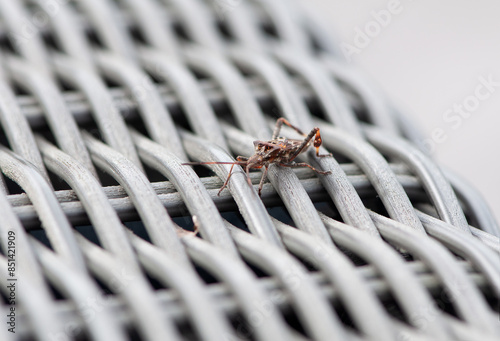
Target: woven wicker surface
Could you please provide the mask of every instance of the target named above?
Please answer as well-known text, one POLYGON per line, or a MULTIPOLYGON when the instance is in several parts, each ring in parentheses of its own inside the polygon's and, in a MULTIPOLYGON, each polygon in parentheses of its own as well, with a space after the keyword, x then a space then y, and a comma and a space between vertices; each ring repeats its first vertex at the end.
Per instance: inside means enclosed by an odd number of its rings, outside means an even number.
POLYGON ((0 257, 0 312, 7 320, 0 329, 0 340, 495 340, 500 334, 498 311, 500 285, 499 244, 500 228, 478 193, 450 171, 441 169, 418 147, 418 132, 356 67, 343 61, 334 42, 307 11, 291 1, 112 0, 33 1, 0 1, 1 72, 0 77, 0 119, 3 129, 0 166, 3 175, 0 187, 0 233, 3 253, 0 257), (277 117, 284 117, 304 131, 319 126, 325 150, 334 153, 334 158, 317 158, 312 150, 299 159, 332 174, 319 176, 308 169, 294 169, 271 165, 260 199, 256 191, 262 172, 251 172, 252 189, 242 169, 235 166, 228 188, 217 194, 230 171, 231 165, 185 166, 186 161, 231 161, 238 155, 251 156, 254 140, 269 140, 277 117), (8 315, 15 308, 14 333, 8 315), (190 235, 195 220, 200 236, 190 235))

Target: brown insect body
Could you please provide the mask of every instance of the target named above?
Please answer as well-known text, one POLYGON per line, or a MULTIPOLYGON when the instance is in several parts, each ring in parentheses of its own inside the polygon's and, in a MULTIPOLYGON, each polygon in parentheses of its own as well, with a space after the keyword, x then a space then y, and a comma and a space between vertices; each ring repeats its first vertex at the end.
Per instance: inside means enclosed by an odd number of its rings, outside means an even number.
POLYGON ((248 158, 240 156, 237 157, 237 161, 233 162, 196 162, 184 163, 184 165, 232 164, 228 177, 219 191, 218 196, 225 187, 226 187, 231 176, 234 165, 240 165, 245 167, 248 183, 252 185, 249 173, 249 169, 256 169, 265 168, 259 184, 258 193, 260 197, 263 184, 268 172, 268 168, 270 164, 277 164, 284 167, 307 167, 319 174, 330 174, 330 171, 320 171, 306 163, 297 163, 293 161, 298 155, 306 150, 312 143, 316 149, 316 155, 319 157, 331 156, 331 154, 319 155, 319 148, 322 142, 318 128, 313 128, 310 133, 306 135, 296 127, 292 125, 284 118, 279 118, 276 123, 272 139, 267 141, 254 141, 255 153, 248 158), (293 139, 289 139, 282 137, 277 137, 283 123, 305 136, 304 140, 293 139))

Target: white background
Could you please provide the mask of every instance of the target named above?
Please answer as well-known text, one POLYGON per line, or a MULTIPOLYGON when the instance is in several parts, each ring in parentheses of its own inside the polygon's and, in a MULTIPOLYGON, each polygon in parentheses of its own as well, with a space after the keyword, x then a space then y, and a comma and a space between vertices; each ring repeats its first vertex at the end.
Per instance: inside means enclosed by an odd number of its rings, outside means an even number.
POLYGON ((442 115, 456 104, 462 104, 475 90, 480 83, 478 79, 491 77, 500 84, 500 1, 496 0, 399 0, 303 0, 304 5, 314 8, 340 43, 355 45, 356 29, 365 30, 367 24, 375 20, 372 11, 387 10, 389 5, 399 3, 399 13, 391 15, 390 22, 371 38, 369 43, 356 54, 351 55, 352 61, 378 82, 391 100, 417 123, 425 138, 431 138, 433 131, 440 128, 446 137, 445 141, 434 144, 433 158, 440 164, 449 167, 469 181, 486 199, 497 218, 500 222, 500 87, 496 87, 488 99, 481 100, 477 109, 459 123, 446 122, 442 115))

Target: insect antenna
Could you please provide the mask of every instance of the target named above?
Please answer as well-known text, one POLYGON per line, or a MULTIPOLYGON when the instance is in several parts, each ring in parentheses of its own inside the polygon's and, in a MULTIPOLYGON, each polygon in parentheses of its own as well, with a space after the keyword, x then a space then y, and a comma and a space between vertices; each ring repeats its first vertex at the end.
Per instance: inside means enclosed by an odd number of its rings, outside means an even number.
POLYGON ((217 195, 219 196, 223 189, 227 187, 230 177, 231 179, 232 172, 234 165, 248 166, 248 161, 246 160, 237 160, 239 161, 229 162, 192 162, 182 163, 182 165, 202 165, 223 164, 228 164, 232 165, 228 175, 223 185, 219 190, 217 195))
POLYGON ((226 164, 235 165, 233 164, 242 165, 246 165, 247 163, 247 161, 235 161, 233 162, 188 162, 180 164, 182 165, 202 165, 221 164, 226 164))

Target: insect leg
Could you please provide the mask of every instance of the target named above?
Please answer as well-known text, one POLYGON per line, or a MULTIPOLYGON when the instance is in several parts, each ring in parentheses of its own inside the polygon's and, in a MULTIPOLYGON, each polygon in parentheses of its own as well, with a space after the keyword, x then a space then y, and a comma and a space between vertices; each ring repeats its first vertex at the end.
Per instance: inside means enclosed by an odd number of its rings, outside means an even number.
POLYGON ((223 185, 220 189, 217 195, 219 196, 222 191, 225 187, 227 187, 229 180, 232 174, 233 168, 236 163, 233 163, 231 166, 228 177, 226 179, 223 185))
POLYGON ((259 197, 261 196, 261 192, 262 190, 263 184, 267 176, 269 166, 266 163, 264 171, 259 184, 258 193, 259 197))
POLYGON ((251 164, 247 164, 246 168, 245 168, 247 179, 247 181, 250 187, 252 187, 253 186, 251 181, 250 174, 250 168, 252 168, 252 165, 251 164))
POLYGON ((307 167, 319 174, 326 175, 331 174, 331 171, 322 171, 317 169, 310 165, 306 163, 279 163, 280 166, 287 167, 295 168, 298 167, 307 167))
POLYGON ((285 124, 296 131, 300 134, 304 136, 306 135, 298 128, 292 125, 289 121, 282 117, 280 117, 276 122, 276 124, 273 133, 272 140, 275 140, 279 135, 279 133, 283 124, 285 124))
POLYGON ((316 149, 316 156, 321 157, 333 156, 331 155, 333 154, 319 154, 319 149, 322 143, 321 135, 320 135, 318 127, 314 127, 306 137, 304 140, 294 153, 290 156, 289 161, 291 161, 294 159, 301 153, 306 149, 312 139, 314 138, 314 140, 313 144, 316 149))
POLYGON ((268 154, 273 152, 274 151, 281 149, 281 147, 276 145, 270 142, 264 141, 256 141, 253 143, 257 146, 262 147, 262 146, 270 148, 271 150, 265 152, 268 154))
POLYGON ((312 139, 316 134, 318 131, 319 133, 319 128, 315 127, 317 128, 313 128, 309 134, 308 134, 300 145, 295 152, 291 155, 290 156, 289 161, 291 161, 296 158, 299 154, 303 152, 304 150, 309 144, 312 139))

